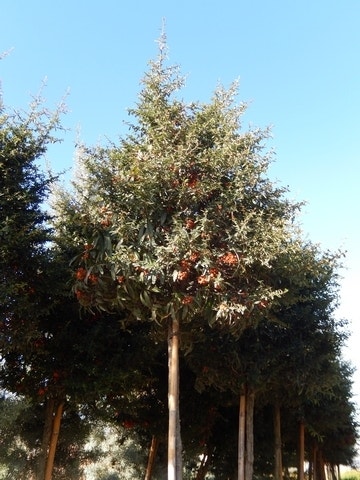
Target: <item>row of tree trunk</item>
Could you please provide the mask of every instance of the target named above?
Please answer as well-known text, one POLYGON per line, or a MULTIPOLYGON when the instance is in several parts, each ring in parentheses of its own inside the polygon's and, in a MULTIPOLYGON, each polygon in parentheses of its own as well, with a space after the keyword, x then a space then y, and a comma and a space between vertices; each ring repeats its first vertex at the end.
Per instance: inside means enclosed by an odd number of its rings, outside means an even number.
MULTIPOLYGON (((173 319, 169 324, 168 351, 169 385, 168 398, 169 417, 168 434, 168 480, 182 480, 182 448, 180 426, 179 401, 179 323, 173 319)), ((253 433, 255 393, 245 388, 239 399, 238 452, 238 480, 252 480, 253 474, 254 452, 254 437, 253 433)), ((60 427, 65 401, 49 397, 46 404, 44 431, 38 467, 38 479, 51 480, 60 427)), ((274 410, 274 480, 283 480, 281 421, 281 411, 279 403, 274 403, 274 410)), ((321 450, 314 446, 311 464, 312 480, 325 480, 325 465, 321 454, 321 450)), ((299 422, 299 439, 298 480, 304 480, 305 429, 304 422, 299 422)), ((154 464, 159 442, 157 437, 153 436, 150 447, 148 463, 145 474, 145 480, 151 480, 154 464)), ((196 480, 203 480, 209 468, 211 455, 207 452, 201 458, 196 480)))
MULTIPOLYGON (((240 396, 239 407, 238 452, 238 480, 252 480, 253 474, 254 448, 253 424, 255 397, 254 392, 246 392, 240 396)), ((46 402, 45 422, 40 456, 38 466, 37 479, 51 480, 64 405, 64 401, 51 398, 46 402)), ((279 403, 274 404, 274 442, 275 446, 274 453, 274 480, 283 480, 282 451, 281 428, 281 411, 279 403)), ((315 442, 312 451, 312 458, 309 464, 309 479, 314 480, 326 480, 325 465, 321 450, 315 442)), ((168 447, 174 449, 174 462, 168 466, 168 480, 179 480, 182 476, 181 450, 173 445, 174 441, 170 443, 170 435, 168 447)), ((298 471, 298 480, 304 480, 305 427, 303 422, 299 422, 298 471)), ((159 442, 158 437, 152 436, 147 466, 144 480, 151 480, 153 473, 159 442)), ((196 480, 204 480, 210 466, 211 452, 208 452, 201 457, 196 480)), ((180 437, 180 423, 179 415, 175 414, 172 402, 169 397, 169 407, 172 406, 172 410, 169 409, 169 414, 178 442, 180 437)), ((176 367, 176 356, 172 350, 172 355, 169 359, 169 367, 176 367)), ((178 386, 174 385, 171 390, 176 393, 178 386)), ((338 477, 337 472, 332 472, 332 478, 338 477)), ((177 334, 170 339, 177 342, 177 334)))
MULTIPOLYGON (((239 409, 238 454, 238 480, 252 480, 253 476, 254 450, 253 422, 254 416, 255 394, 252 392, 247 392, 240 396, 239 409)), ((284 476, 284 471, 282 463, 281 409, 279 403, 275 403, 273 419, 274 429, 274 480, 283 480, 284 476)), ((340 478, 339 472, 334 467, 330 467, 329 475, 326 475, 326 467, 321 450, 315 441, 312 448, 311 460, 309 463, 309 468, 308 475, 310 480, 326 480, 328 477, 335 480, 340 478)), ((298 458, 297 473, 297 480, 304 480, 305 448, 305 427, 304 422, 300 421, 299 426, 298 458)), ((145 480, 151 480, 155 461, 156 454, 159 442, 157 437, 153 435, 150 448, 148 463, 145 476, 145 480)), ((210 467, 212 452, 206 452, 200 459, 200 463, 197 471, 196 480, 204 480, 210 467)), ((178 480, 180 476, 167 478, 175 478, 178 480)))

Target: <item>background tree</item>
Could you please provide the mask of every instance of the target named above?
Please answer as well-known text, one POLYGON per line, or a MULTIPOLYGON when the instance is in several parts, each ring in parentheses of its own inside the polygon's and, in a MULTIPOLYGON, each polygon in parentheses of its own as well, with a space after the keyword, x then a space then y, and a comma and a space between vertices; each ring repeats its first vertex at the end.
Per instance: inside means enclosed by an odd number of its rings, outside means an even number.
MULTIPOLYGON (((280 423, 281 413, 289 409, 297 418, 292 420, 303 429, 306 422, 302 405, 317 401, 318 395, 332 395, 339 381, 333 367, 339 360, 346 333, 343 322, 335 319, 334 312, 337 305, 338 291, 337 279, 341 254, 320 251, 317 246, 295 242, 290 255, 285 254, 274 271, 274 278, 286 289, 286 293, 274 304, 269 314, 274 322, 262 322, 255 333, 257 341, 251 343, 260 345, 258 366, 263 369, 263 387, 260 391, 260 401, 272 402, 276 419, 277 447, 275 458, 276 478, 282 478, 281 445, 285 445, 280 435, 282 431, 280 423)), ((299 469, 304 462, 303 454, 298 463, 299 469)), ((299 433, 292 433, 292 438, 299 438, 299 433)))
MULTIPOLYGON (((56 413, 60 419, 66 396, 67 400, 66 425, 71 417, 70 412, 77 410, 77 404, 93 402, 116 388, 124 392, 127 388, 134 389, 138 378, 139 364, 134 365, 140 358, 136 355, 135 340, 141 338, 133 332, 132 337, 112 325, 118 326, 121 316, 103 319, 92 314, 80 315, 78 303, 70 297, 69 286, 73 273, 69 267, 71 252, 58 242, 55 247, 53 232, 50 227, 50 216, 44 204, 55 178, 42 172, 37 162, 45 155, 48 146, 58 140, 53 134, 60 126, 60 110, 52 114, 43 108, 40 100, 35 100, 29 113, 9 114, 2 111, 0 137, 0 272, 1 386, 11 392, 24 396, 33 404, 28 410, 43 428, 44 434, 39 436, 39 430, 32 428, 34 442, 31 448, 34 458, 38 463, 37 477, 43 480, 46 467, 51 476, 52 464, 49 459, 55 452, 49 448, 51 437, 56 413), (124 386, 124 372, 119 365, 131 372, 131 385, 124 386), (40 414, 44 415, 45 421, 39 421, 40 414), (129 366, 130 357, 133 363, 129 366)), ((142 350, 143 361, 150 363, 142 350)))
POLYGON ((48 311, 52 303, 52 298, 48 299, 49 292, 46 287, 49 281, 48 272, 49 257, 48 253, 50 234, 48 225, 49 215, 42 210, 42 205, 46 197, 53 179, 40 171, 36 163, 44 154, 48 146, 58 140, 52 133, 59 128, 59 111, 53 115, 39 108, 39 102, 35 102, 32 106, 29 114, 8 114, 2 109, 0 119, 0 235, 1 242, 0 253, 0 310, 2 326, 2 350, 16 348, 17 344, 26 345, 36 331, 37 320, 48 311))
POLYGON ((43 108, 40 99, 35 99, 28 113, 7 113, 2 105, 0 120, 0 284, 1 357, 3 370, 2 385, 7 388, 11 377, 6 374, 7 366, 18 374, 19 388, 24 388, 25 378, 32 367, 28 364, 31 346, 39 336, 39 322, 53 307, 57 293, 52 277, 53 270, 49 267, 52 263, 49 247, 51 236, 48 224, 49 217, 42 207, 54 178, 40 171, 37 162, 45 153, 49 145, 59 140, 54 135, 60 127, 61 106, 54 114, 43 108))
POLYGON ((23 467, 31 461, 27 453, 23 447, 23 443, 19 441, 19 435, 22 429, 23 422, 19 419, 28 406, 28 402, 18 399, 3 392, 0 401, 0 431, 1 435, 0 450, 0 478, 15 478, 21 475, 23 467))

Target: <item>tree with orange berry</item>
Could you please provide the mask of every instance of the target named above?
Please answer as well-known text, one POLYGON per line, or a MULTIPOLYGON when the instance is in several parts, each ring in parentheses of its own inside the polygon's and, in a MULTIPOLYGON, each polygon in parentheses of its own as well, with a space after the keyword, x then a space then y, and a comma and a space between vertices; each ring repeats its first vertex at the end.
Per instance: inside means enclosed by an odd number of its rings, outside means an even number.
POLYGON ((241 130, 241 117, 247 107, 234 104, 238 86, 234 85, 228 90, 219 87, 208 104, 186 103, 178 98, 177 92, 184 84, 177 67, 166 66, 166 46, 162 38, 158 58, 150 64, 137 105, 130 112, 134 119, 129 134, 116 145, 92 148, 82 146, 79 150, 81 177, 74 186, 76 194, 62 197, 62 233, 71 238, 79 253, 74 259, 74 293, 84 307, 110 311, 122 310, 128 312, 127 321, 151 321, 158 332, 167 332, 169 373, 168 480, 182 479, 180 420, 178 400, 179 394, 179 348, 193 349, 202 325, 216 326, 218 331, 238 337, 244 330, 257 324, 272 301, 283 293, 269 279, 273 263, 291 233, 291 222, 299 206, 286 201, 285 191, 269 181, 266 174, 271 157, 262 144, 269 132, 259 129, 241 130), (74 218, 78 227, 74 230, 74 218))

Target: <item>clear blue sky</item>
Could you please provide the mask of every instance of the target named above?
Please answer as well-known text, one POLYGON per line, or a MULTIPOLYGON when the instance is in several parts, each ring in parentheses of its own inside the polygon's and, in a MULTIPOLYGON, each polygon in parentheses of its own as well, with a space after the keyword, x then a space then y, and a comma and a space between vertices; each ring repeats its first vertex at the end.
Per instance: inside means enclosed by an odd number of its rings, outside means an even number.
MULTIPOLYGON (((37 93, 45 76, 48 82, 44 94, 50 107, 56 105, 69 89, 67 103, 69 111, 63 122, 70 129, 62 145, 50 152, 49 159, 56 172, 72 165, 75 139, 79 130, 81 139, 91 145, 108 136, 114 141, 123 130, 123 121, 127 119, 126 109, 134 105, 140 88, 139 82, 149 62, 157 53, 156 39, 160 36, 162 19, 165 19, 171 63, 179 64, 188 81, 183 94, 187 100, 207 101, 219 82, 227 86, 235 79, 241 80, 239 100, 250 102, 245 124, 261 126, 273 125, 273 139, 269 144, 276 150, 276 158, 270 172, 271 176, 289 187, 294 198, 308 202, 301 217, 304 232, 312 241, 321 243, 324 249, 342 247, 348 251, 342 286, 339 315, 349 318, 354 333, 349 344, 353 363, 360 369, 360 317, 358 304, 360 296, 360 233, 358 209, 360 202, 360 167, 358 145, 360 132, 360 0, 224 0, 220 2, 206 0, 101 0, 63 0, 59 2, 40 0, 1 0, 0 52, 14 49, 0 64, 0 76, 5 104, 12 107, 26 107, 31 95, 37 93)), ((360 375, 358 371, 354 391, 360 397, 360 375)))

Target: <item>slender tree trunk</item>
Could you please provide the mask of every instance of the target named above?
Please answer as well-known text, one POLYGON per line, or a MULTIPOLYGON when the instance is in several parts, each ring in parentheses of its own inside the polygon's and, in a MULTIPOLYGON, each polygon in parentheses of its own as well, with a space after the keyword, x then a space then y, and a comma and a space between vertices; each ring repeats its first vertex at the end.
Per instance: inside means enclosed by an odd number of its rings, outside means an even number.
POLYGON ((304 422, 300 420, 299 425, 299 437, 298 458, 298 480, 304 480, 304 476, 305 444, 305 429, 304 422))
POLYGON ((246 417, 246 397, 245 393, 240 395, 239 415, 238 446, 238 480, 245 480, 245 439, 246 417))
POLYGON ((322 451, 321 449, 318 449, 317 462, 317 476, 318 480, 326 480, 325 467, 322 451))
MULTIPOLYGON (((183 471, 182 458, 182 441, 181 437, 180 418, 180 413, 179 402, 178 400, 177 412, 176 433, 176 463, 177 477, 176 475, 177 480, 182 480, 183 471)), ((179 397, 179 372, 177 376, 178 382, 178 399, 179 397)))
POLYGON ((329 464, 327 464, 327 467, 328 475, 325 477, 332 480, 337 480, 337 474, 336 465, 335 465, 331 463, 329 464))
POLYGON ((40 453, 37 466, 37 478, 40 480, 44 480, 46 461, 48 454, 48 450, 51 436, 53 419, 54 409, 54 398, 50 398, 46 400, 45 409, 45 413, 43 434, 40 453))
POLYGON ((254 444, 253 427, 254 415, 255 395, 254 391, 247 394, 246 405, 246 436, 245 469, 245 480, 252 480, 253 474, 254 452, 254 444))
POLYGON ((180 429, 179 400, 179 323, 177 319, 172 319, 170 323, 168 345, 169 384, 168 399, 169 416, 168 435, 168 480, 182 480, 181 438, 180 429))
POLYGON ((313 446, 312 457, 312 480, 319 480, 318 476, 317 467, 318 460, 317 459, 317 454, 318 448, 316 443, 315 442, 313 446))
POLYGON ((52 475, 56 450, 59 434, 60 426, 63 412, 64 402, 62 401, 58 403, 55 411, 55 415, 53 419, 52 429, 47 460, 46 465, 44 480, 52 480, 52 475))
POLYGON ((277 401, 274 406, 274 442, 275 446, 274 459, 275 460, 274 465, 274 476, 275 480, 282 480, 282 450, 281 427, 281 417, 280 406, 277 401))
POLYGON ((308 470, 308 475, 307 473, 308 480, 314 480, 313 473, 313 464, 312 451, 311 449, 311 454, 309 455, 308 470))
POLYGON ((156 455, 158 447, 159 441, 157 436, 153 435, 152 438, 149 453, 148 462, 145 475, 145 480, 151 480, 156 455))

